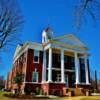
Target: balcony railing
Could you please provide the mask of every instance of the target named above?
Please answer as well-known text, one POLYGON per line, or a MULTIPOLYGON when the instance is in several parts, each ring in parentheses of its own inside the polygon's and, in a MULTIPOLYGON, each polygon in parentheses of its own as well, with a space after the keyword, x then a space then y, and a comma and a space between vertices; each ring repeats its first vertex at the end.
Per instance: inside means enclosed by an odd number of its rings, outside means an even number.
MULTIPOLYGON (((75 72, 75 71, 74 67, 73 69, 64 69, 65 72, 75 72)), ((61 71, 61 68, 53 67, 52 66, 52 70, 59 71, 61 71)), ((48 68, 47 69, 48 71, 48 68)))

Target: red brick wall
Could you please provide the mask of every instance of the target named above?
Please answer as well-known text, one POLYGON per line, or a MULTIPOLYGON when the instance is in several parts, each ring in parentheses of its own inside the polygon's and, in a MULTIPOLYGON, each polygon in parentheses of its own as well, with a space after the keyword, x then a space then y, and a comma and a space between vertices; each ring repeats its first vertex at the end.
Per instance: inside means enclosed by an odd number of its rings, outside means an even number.
POLYGON ((91 85, 81 84, 77 85, 76 84, 75 95, 82 96, 82 95, 85 96, 86 95, 86 91, 89 91, 91 87, 91 85))
POLYGON ((8 74, 6 82, 5 86, 6 84, 5 88, 6 86, 6 89, 11 89, 12 82, 11 84, 12 78, 12 72, 11 70, 8 74))
POLYGON ((42 58, 43 54, 41 50, 40 53, 39 63, 34 63, 33 60, 34 54, 34 50, 30 49, 28 49, 27 52, 25 52, 14 62, 13 67, 11 73, 9 73, 7 83, 8 81, 7 85, 9 85, 6 87, 10 88, 11 86, 12 89, 17 88, 16 84, 15 84, 12 82, 11 82, 16 75, 17 72, 21 72, 21 73, 25 74, 26 78, 25 77, 25 82, 32 82, 32 72, 35 71, 35 67, 39 73, 39 82, 41 82, 42 78, 42 58))
POLYGON ((32 82, 32 74, 34 70, 35 72, 35 68, 36 68, 39 74, 39 82, 41 82, 42 78, 42 52, 40 52, 40 54, 39 63, 34 63, 33 59, 34 55, 34 50, 30 49, 28 51, 27 63, 27 67, 26 78, 26 82, 32 82))
POLYGON ((24 58, 28 56, 25 56, 26 52, 24 52, 14 63, 11 71, 8 75, 8 81, 7 79, 8 84, 7 82, 8 87, 7 85, 8 89, 13 89, 17 88, 17 86, 13 81, 14 77, 15 77, 17 72, 22 72, 20 73, 25 74, 25 70, 26 66, 25 67, 26 62, 26 58, 24 58))
POLYGON ((66 84, 62 83, 45 83, 41 85, 42 89, 43 89, 44 93, 48 95, 48 94, 51 95, 58 95, 62 96, 63 94, 63 89, 66 88, 66 84))

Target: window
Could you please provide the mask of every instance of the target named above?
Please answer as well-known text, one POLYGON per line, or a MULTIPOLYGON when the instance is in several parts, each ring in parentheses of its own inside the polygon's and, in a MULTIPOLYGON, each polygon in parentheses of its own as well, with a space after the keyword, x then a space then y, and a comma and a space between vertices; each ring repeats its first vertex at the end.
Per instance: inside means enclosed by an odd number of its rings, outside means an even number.
POLYGON ((64 62, 67 63, 68 61, 67 56, 64 57, 64 62))
POLYGON ((81 64, 81 70, 85 70, 85 65, 83 64, 81 64))
POLYGON ((83 58, 80 58, 80 62, 81 74, 81 82, 83 82, 84 84, 85 80, 85 62, 83 58))
POLYGON ((33 72, 32 75, 32 82, 38 82, 38 72, 33 72))
POLYGON ((38 50, 34 50, 34 63, 39 63, 39 51, 38 50))
POLYGON ((66 87, 69 87, 69 79, 68 75, 65 75, 65 77, 66 87))
POLYGON ((71 57, 71 63, 74 63, 74 57, 71 57))
POLYGON ((58 62, 62 61, 61 60, 60 55, 58 55, 58 62))
POLYGON ((85 70, 82 70, 81 75, 81 82, 85 83, 86 81, 85 70))
POLYGON ((57 74, 57 82, 60 82, 61 80, 61 75, 59 74, 57 74))
POLYGON ((72 74, 72 87, 76 86, 75 85, 75 74, 72 74))
POLYGON ((81 64, 84 64, 84 59, 81 58, 81 64))

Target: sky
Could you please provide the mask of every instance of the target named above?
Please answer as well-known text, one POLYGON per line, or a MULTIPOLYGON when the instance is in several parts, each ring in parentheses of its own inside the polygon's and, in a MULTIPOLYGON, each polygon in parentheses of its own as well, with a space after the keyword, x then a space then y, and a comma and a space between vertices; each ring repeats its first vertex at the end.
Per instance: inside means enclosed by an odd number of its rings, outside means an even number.
MULTIPOLYGON (((92 71, 93 72, 95 70, 99 70, 100 66, 100 53, 99 55, 100 49, 100 28, 100 23, 99 19, 95 25, 90 16, 86 16, 86 21, 83 23, 81 28, 79 32, 77 32, 77 31, 74 24, 74 13, 73 15, 74 8, 76 4, 75 0, 19 0, 19 2, 20 8, 24 17, 25 22, 23 27, 23 31, 20 34, 20 36, 22 43, 27 42, 25 41, 41 42, 42 31, 49 25, 52 29, 54 32, 54 36, 56 37, 61 36, 67 34, 73 34, 83 42, 85 43, 90 50, 89 51, 89 52, 91 56, 89 57, 90 61, 90 68, 92 71)), ((0 75, 3 75, 6 79, 7 75, 7 72, 12 68, 13 58, 13 57, 15 50, 16 47, 11 47, 12 49, 8 52, 4 52, 2 55, 2 60, 3 64, 0 65, 2 65, 0 68, 0 75)), ((100 73, 98 73, 98 77, 100 78, 100 73)), ((94 73, 90 74, 94 77, 94 73)))

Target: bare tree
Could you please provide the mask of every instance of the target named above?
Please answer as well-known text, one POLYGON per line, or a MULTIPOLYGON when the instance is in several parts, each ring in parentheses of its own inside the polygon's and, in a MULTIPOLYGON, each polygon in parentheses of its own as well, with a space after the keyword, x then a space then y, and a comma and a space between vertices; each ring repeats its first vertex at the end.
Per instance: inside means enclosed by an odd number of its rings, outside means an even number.
POLYGON ((5 86, 5 81, 3 76, 0 76, 0 89, 4 88, 5 86))
POLYGON ((0 0, 0 50, 2 50, 2 49, 7 47, 8 49, 8 46, 14 45, 16 42, 17 41, 20 39, 17 37, 18 33, 19 32, 21 31, 23 22, 23 16, 22 18, 21 13, 16 0, 0 0))
POLYGON ((75 7, 75 27, 76 25, 77 29, 80 29, 80 27, 85 20, 85 19, 88 15, 91 16, 91 17, 95 23, 99 18, 100 20, 100 1, 98 0, 78 0, 79 2, 78 1, 75 7))

